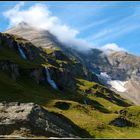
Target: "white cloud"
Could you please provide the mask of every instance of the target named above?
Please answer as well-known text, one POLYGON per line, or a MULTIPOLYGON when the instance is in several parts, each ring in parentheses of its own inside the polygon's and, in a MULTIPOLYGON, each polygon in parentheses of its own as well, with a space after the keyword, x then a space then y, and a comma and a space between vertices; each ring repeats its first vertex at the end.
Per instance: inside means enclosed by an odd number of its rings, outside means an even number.
POLYGON ((35 27, 36 27, 50 31, 53 34, 62 42, 69 45, 73 47, 76 47, 80 49, 88 49, 93 47, 93 44, 90 43, 83 39, 77 38, 77 36, 79 33, 79 31, 70 27, 62 23, 60 19, 57 17, 52 15, 47 6, 43 4, 36 4, 32 6, 28 9, 27 10, 23 9, 21 9, 24 4, 25 3, 21 2, 20 3, 11 9, 3 13, 4 16, 9 19, 10 23, 9 22, 9 27, 14 26, 23 21, 35 27))
POLYGON ((104 53, 109 54, 116 51, 127 51, 125 49, 118 46, 117 44, 113 43, 109 43, 101 47, 102 48, 100 49, 104 51, 104 53))
POLYGON ((101 48, 104 50, 108 50, 106 49, 117 51, 125 51, 125 50, 117 45, 118 44, 113 43, 109 43, 105 45, 101 48))

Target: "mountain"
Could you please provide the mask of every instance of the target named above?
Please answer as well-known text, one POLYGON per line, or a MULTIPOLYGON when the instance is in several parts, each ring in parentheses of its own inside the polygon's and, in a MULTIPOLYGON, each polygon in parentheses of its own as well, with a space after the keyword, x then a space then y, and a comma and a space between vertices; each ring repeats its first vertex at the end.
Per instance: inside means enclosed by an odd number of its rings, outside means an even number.
POLYGON ((26 39, 31 41, 35 46, 40 47, 49 48, 47 47, 57 48, 61 49, 63 53, 69 57, 70 58, 76 59, 76 60, 84 65, 88 71, 97 75, 99 80, 103 85, 107 86, 119 94, 123 97, 129 100, 138 105, 140 104, 140 94, 139 90, 140 80, 140 57, 132 55, 122 51, 118 52, 110 51, 108 51, 112 53, 106 53, 101 50, 97 49, 93 49, 88 51, 78 51, 65 45, 58 41, 56 37, 47 31, 38 29, 32 27, 26 23, 23 22, 5 32, 9 33, 16 34, 21 36, 26 39), (105 75, 109 76, 110 77, 108 82, 105 75), (105 81, 103 80, 106 79, 105 81))
POLYGON ((51 34, 50 32, 46 30, 42 30, 31 26, 28 24, 24 22, 19 23, 17 26, 11 28, 4 32, 7 33, 18 35, 32 42, 36 47, 51 48, 57 48, 63 51, 64 54, 65 52, 65 56, 66 54, 69 58, 76 59, 78 61, 82 61, 81 57, 78 54, 77 50, 71 48, 65 45, 58 40, 55 36, 56 35, 51 34))
MULTIPOLYGON (((5 31, 6 33, 15 34, 20 36, 30 41, 37 47, 41 47, 48 48, 53 47, 53 48, 55 47, 61 49, 66 53, 71 50, 71 49, 66 46, 60 42, 59 42, 57 38, 48 31, 47 30, 43 30, 33 27, 28 24, 24 22, 19 23, 17 26, 16 26, 9 29, 10 30, 5 31), (65 50, 66 48, 66 52, 65 50)), ((72 53, 74 53, 73 51, 72 53)))
MULTIPOLYGON (((16 135, 23 136, 23 132, 20 128, 24 127, 24 137, 28 137, 28 134, 33 134, 33 137, 67 137, 62 134, 69 131, 65 127, 66 123, 70 128, 71 137, 77 136, 91 138, 121 138, 138 137, 140 133, 139 112, 140 108, 113 91, 107 82, 108 81, 115 80, 110 78, 109 73, 104 72, 110 71, 115 74, 115 70, 112 69, 115 64, 111 64, 107 55, 100 55, 104 53, 101 50, 95 49, 89 52, 81 52, 71 49, 59 42, 55 36, 46 31, 36 29, 25 23, 22 23, 10 29, 4 33, 0 33, 0 101, 3 102, 0 106, 2 124, 0 129, 5 127, 5 130, 2 135, 16 135), (44 125, 39 127, 42 131, 47 129, 47 125, 44 124, 44 120, 52 122, 51 123, 50 127, 56 126, 53 133, 46 134, 46 132, 38 134, 37 132, 32 133, 32 127, 37 130, 40 124, 44 125), (23 119, 18 116, 18 112, 25 117, 24 111, 19 112, 20 107, 24 109, 26 113, 32 116, 31 119, 23 119), (50 116, 54 116, 55 120, 45 117, 43 114, 49 112, 50 116), (31 105, 28 104, 32 102, 38 104, 37 108, 43 107, 43 109, 36 110, 33 104, 31 105), (10 121, 9 128, 11 130, 7 133, 5 133, 8 120, 10 121), (25 126, 21 123, 28 121, 33 124, 31 128, 30 125, 25 126), (64 132, 59 135, 55 135, 59 131, 64 132), (12 109, 13 109, 13 112, 6 113, 12 109), (27 110, 23 107, 27 106, 27 110), (14 126, 10 126, 12 122, 14 126), (34 114, 31 114, 33 110, 34 114), (17 117, 14 118, 15 114, 17 117), (32 117, 36 119, 32 119, 32 117)), ((53 131, 48 129, 48 132, 53 131)))
POLYGON ((54 37, 56 36, 54 36, 47 31, 42 30, 38 29, 35 28, 24 22, 19 23, 16 27, 11 28, 5 32, 14 34, 19 35, 30 41, 35 45, 38 47, 49 47, 54 46, 56 46, 54 45, 58 43, 56 38, 54 37))
POLYGON ((128 99, 138 105, 140 104, 140 94, 139 90, 140 80, 140 57, 138 56, 133 55, 123 51, 107 53, 97 49, 91 49, 93 50, 86 53, 81 53, 80 56, 82 57, 85 64, 89 69, 97 74, 100 80, 105 85, 106 85, 119 94, 127 99, 128 99))

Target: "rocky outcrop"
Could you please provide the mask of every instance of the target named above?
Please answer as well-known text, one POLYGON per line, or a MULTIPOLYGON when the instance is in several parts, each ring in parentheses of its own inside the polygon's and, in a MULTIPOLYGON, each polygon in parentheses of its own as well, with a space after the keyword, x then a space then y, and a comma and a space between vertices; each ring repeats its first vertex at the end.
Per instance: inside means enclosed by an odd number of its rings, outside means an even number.
POLYGON ((78 133, 76 129, 75 131, 75 127, 70 124, 63 118, 63 119, 59 116, 53 113, 48 112, 46 109, 44 109, 38 105, 33 103, 21 103, 14 102, 10 103, 0 103, 0 135, 6 136, 7 135, 18 135, 19 137, 34 136, 56 137, 69 137, 78 138, 78 133))
POLYGON ((110 122, 110 124, 115 126, 122 127, 130 127, 135 126, 135 124, 131 122, 124 118, 123 118, 119 117, 121 118, 117 118, 110 122))
POLYGON ((0 70, 1 70, 8 73, 9 76, 14 80, 16 80, 19 75, 19 69, 18 65, 9 61, 0 61, 0 70))
POLYGON ((41 67, 31 70, 30 76, 35 80, 38 85, 40 83, 46 80, 45 79, 44 67, 41 67))
MULTIPOLYGON (((64 89, 69 89, 69 90, 74 91, 77 89, 77 85, 76 84, 77 84, 76 78, 82 78, 82 79, 85 79, 90 81, 99 82, 97 76, 91 73, 91 72, 89 72, 87 68, 84 67, 81 63, 77 62, 75 64, 72 60, 68 59, 68 57, 65 56, 60 50, 58 54, 58 50, 56 54, 57 54, 57 56, 56 55, 54 55, 55 54, 55 52, 53 52, 53 56, 49 55, 49 58, 51 58, 52 57, 52 59, 54 59, 56 61, 56 60, 60 60, 60 62, 59 63, 58 62, 56 66, 57 66, 57 68, 56 67, 51 67, 49 68, 50 74, 59 86, 59 87, 64 89), (58 57, 60 55, 61 57, 60 58, 58 57), (55 56, 54 58, 53 56, 55 56), (61 61, 61 60, 63 60, 61 61), (62 55, 61 55, 62 54, 62 55), (64 55, 64 56, 63 56, 64 55)), ((51 60, 50 63, 51 63, 51 60)), ((53 64, 53 63, 52 64, 53 64)))
MULTIPOLYGON (((41 57, 39 56, 39 49, 34 46, 33 45, 33 44, 26 40, 18 36, 4 33, 0 33, 0 47, 2 54, 1 53, 0 55, 2 55, 0 61, 0 71, 2 71, 9 75, 13 80, 16 80, 21 74, 24 70, 24 67, 25 63, 27 62, 28 63, 32 61, 32 62, 34 65, 38 62, 35 61, 40 61, 39 63, 41 63, 41 57), (25 61, 23 61, 23 59, 20 55, 21 55, 19 51, 18 46, 20 46, 20 47, 27 58, 26 62, 25 61), (20 57, 17 57, 17 53, 19 56, 20 57), (20 65, 22 64, 23 66, 20 65), (36 53, 37 51, 38 53, 36 53)), ((31 75, 36 81, 38 83, 41 81, 43 81, 43 77, 42 67, 38 65, 34 69, 30 69, 31 73, 31 75)))
POLYGON ((115 53, 111 53, 108 57, 109 62, 112 66, 113 67, 111 77, 115 79, 122 80, 128 80, 132 79, 136 81, 139 81, 140 83, 140 57, 132 55, 133 54, 129 54, 126 52, 113 52, 115 53), (120 75, 115 75, 115 73, 118 73, 118 70, 120 75), (116 68, 116 72, 115 70, 116 68))
POLYGON ((7 47, 15 49, 17 52, 18 53, 19 53, 18 46, 19 45, 23 51, 26 56, 27 56, 28 60, 32 61, 40 58, 38 53, 35 53, 38 51, 39 53, 39 49, 35 47, 32 43, 27 40, 26 40, 23 38, 19 36, 6 33, 0 33, 0 44, 1 48, 3 47, 7 47))
POLYGON ((31 26, 28 24, 24 22, 20 23, 16 26, 16 28, 13 27, 5 32, 15 34, 21 36, 26 39, 32 42, 33 42, 34 45, 38 47, 42 46, 43 47, 50 47, 56 45, 57 41, 56 37, 51 34, 47 31, 41 30, 36 29, 36 30, 31 26))

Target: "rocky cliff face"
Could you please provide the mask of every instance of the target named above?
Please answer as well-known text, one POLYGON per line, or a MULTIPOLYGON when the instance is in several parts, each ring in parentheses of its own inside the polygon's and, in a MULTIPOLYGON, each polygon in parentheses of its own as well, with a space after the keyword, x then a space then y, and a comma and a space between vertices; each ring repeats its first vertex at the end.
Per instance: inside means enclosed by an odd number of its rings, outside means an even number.
POLYGON ((6 58, 1 58, 0 62, 1 62, 0 68, 5 72, 9 73, 12 78, 15 79, 20 76, 23 75, 24 77, 25 73, 28 77, 32 77, 38 84, 43 82, 46 83, 47 81, 45 70, 45 67, 48 67, 50 75, 54 81, 55 81, 58 86, 60 90, 66 90, 75 91, 77 88, 76 82, 76 78, 81 78, 92 81, 99 82, 97 76, 88 71, 88 69, 83 65, 79 62, 68 57, 60 50, 58 49, 50 48, 50 47, 45 49, 38 47, 35 46, 30 42, 16 35, 12 35, 7 33, 3 34, 1 32, 0 36, 1 42, 0 46, 2 51, 0 52, 4 52, 3 57, 5 57, 6 58), (8 53, 8 56, 4 56, 7 55, 8 53), (19 49, 20 46, 20 51, 19 49))
POLYGON ((8 74, 12 79, 16 80, 19 75, 19 69, 18 65, 9 61, 0 61, 0 70, 1 70, 8 73, 8 74))
POLYGON ((119 80, 123 81, 131 79, 136 79, 134 80, 140 81, 139 77, 140 71, 139 69, 140 65, 140 57, 129 54, 126 52, 113 52, 107 55, 102 51, 97 49, 93 49, 89 52, 85 53, 79 53, 80 56, 84 58, 83 59, 85 63, 88 67, 88 68, 97 73, 105 72, 110 75, 112 79, 119 80))
POLYGON ((26 39, 32 42, 35 46, 40 47, 46 47, 44 48, 48 47, 57 46, 58 48, 58 44, 61 45, 57 39, 56 37, 51 34, 46 30, 41 30, 36 28, 36 29, 28 24, 23 22, 17 25, 17 26, 10 29, 6 31, 6 33, 10 33, 15 34, 21 36, 26 39))
MULTIPOLYGON (((110 54, 108 57, 108 59, 113 68, 119 71, 120 69, 120 76, 116 76, 115 73, 115 72, 113 73, 112 71, 112 77, 115 79, 119 78, 117 79, 122 80, 127 80, 131 79, 139 82, 140 80, 140 57, 129 54, 125 52, 117 52, 110 54)), ((118 73, 117 71, 116 73, 118 73)))
POLYGON ((53 137, 70 137, 77 138, 79 137, 78 134, 77 130, 68 122, 55 114, 49 112, 38 105, 33 103, 22 103, 13 102, 9 103, 0 103, 0 136, 1 134, 4 138, 7 134, 8 135, 19 137, 31 137, 35 136, 53 137))
POLYGON ((18 36, 16 36, 8 34, 4 34, 0 33, 0 44, 1 48, 0 49, 1 53, 0 62, 0 70, 8 74, 11 78, 16 80, 21 74, 25 72, 28 67, 29 67, 29 73, 28 75, 35 78, 36 82, 38 83, 43 80, 43 70, 40 64, 43 60, 40 55, 39 52, 39 49, 34 46, 33 44, 26 40, 18 36), (22 57, 18 48, 20 45, 20 48, 24 54, 26 56, 27 60, 24 60, 22 57), (38 53, 36 53, 37 51, 38 53))
POLYGON ((101 82, 109 87, 113 90, 118 93, 122 96, 132 101, 136 104, 140 104, 140 100, 139 98, 140 94, 138 85, 140 85, 140 57, 129 54, 126 52, 113 52, 109 54, 107 54, 100 50, 94 49, 92 51, 85 53, 79 53, 79 54, 83 59, 85 66, 86 64, 88 68, 94 72, 99 76, 101 82))
POLYGON ((46 54, 44 54, 44 58, 48 60, 49 64, 53 65, 51 66, 49 66, 50 75, 52 76, 57 83, 60 88, 67 89, 76 90, 77 88, 76 83, 76 78, 82 78, 91 81, 99 82, 97 76, 88 71, 88 69, 83 65, 79 62, 75 60, 70 59, 70 58, 65 55, 64 55, 62 51, 54 48, 50 48, 46 49, 43 49, 47 52, 47 56, 46 54))
POLYGON ((81 61, 82 59, 78 56, 76 51, 72 50, 68 47, 59 42, 55 36, 44 30, 36 29, 32 27, 26 23, 23 22, 18 25, 6 31, 6 33, 8 33, 18 35, 32 42, 35 46, 43 48, 46 48, 46 52, 49 52, 51 49, 51 53, 47 54, 42 51, 42 53, 44 57, 45 60, 46 58, 51 65, 55 65, 55 67, 49 67, 50 73, 59 86, 63 88, 74 90, 77 88, 75 80, 75 77, 80 77, 88 80, 98 82, 99 84, 99 81, 96 75, 91 72, 86 66, 87 65, 82 65, 81 61), (57 62, 55 61, 58 60, 57 62), (55 68, 58 67, 57 69, 55 68), (80 62, 79 60, 80 58, 80 62))

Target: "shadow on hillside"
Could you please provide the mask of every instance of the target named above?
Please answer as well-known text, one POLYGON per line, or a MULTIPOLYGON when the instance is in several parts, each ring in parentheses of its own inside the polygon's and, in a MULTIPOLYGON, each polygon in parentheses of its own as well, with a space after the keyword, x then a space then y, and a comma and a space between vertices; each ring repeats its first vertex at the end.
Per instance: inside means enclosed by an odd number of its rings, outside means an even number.
MULTIPOLYGON (((99 92, 95 92, 97 93, 95 94, 98 98, 99 97, 103 98, 111 102, 120 106, 126 107, 130 106, 130 104, 124 101, 122 100, 124 99, 119 99, 118 97, 114 97, 116 96, 112 94, 114 93, 109 94, 109 96, 107 96, 99 92)), ((121 98, 121 97, 120 96, 120 98, 121 98)))
POLYGON ((73 130, 74 128, 74 132, 72 132, 76 135, 77 135, 82 138, 95 138, 95 136, 91 136, 87 130, 86 132, 86 130, 81 128, 75 124, 69 119, 63 115, 58 113, 50 112, 53 114, 61 118, 62 120, 63 118, 63 121, 70 124, 71 125, 72 125, 73 130))
POLYGON ((89 99, 88 101, 89 105, 91 105, 96 109, 101 112, 106 113, 110 113, 110 111, 108 110, 101 104, 97 101, 89 99))
POLYGON ((54 106, 55 107, 56 107, 62 110, 68 110, 69 109, 71 104, 70 103, 62 102, 56 102, 54 106))

